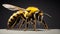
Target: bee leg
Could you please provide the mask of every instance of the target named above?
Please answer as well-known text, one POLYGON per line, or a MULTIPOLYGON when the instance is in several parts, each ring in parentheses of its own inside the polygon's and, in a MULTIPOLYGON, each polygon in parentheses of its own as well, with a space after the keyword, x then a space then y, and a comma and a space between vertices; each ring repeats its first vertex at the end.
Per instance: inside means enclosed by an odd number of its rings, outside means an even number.
POLYGON ((34 20, 33 25, 34 31, 36 31, 36 20, 34 20))
POLYGON ((28 24, 25 25, 25 30, 24 30, 25 32, 28 28, 28 24))
POLYGON ((47 23, 43 20, 43 22, 46 30, 47 28, 48 30, 48 26, 47 23))
POLYGON ((20 29, 24 23, 24 19, 19 25, 18 29, 20 29))
POLYGON ((26 19, 25 24, 25 28, 24 30, 25 32, 28 28, 28 23, 26 19))
POLYGON ((43 23, 40 24, 43 24, 45 29, 48 29, 48 27, 47 23, 43 20, 43 23))
POLYGON ((36 22, 37 18, 36 20, 36 14, 34 14, 32 18, 33 19, 33 23, 34 31, 38 31, 36 29, 36 22))
POLYGON ((21 15, 22 21, 19 25, 18 28, 19 30, 21 28, 25 21, 25 18, 24 20, 23 15, 21 15))
POLYGON ((16 21, 11 27, 12 30, 15 26, 16 23, 16 21))

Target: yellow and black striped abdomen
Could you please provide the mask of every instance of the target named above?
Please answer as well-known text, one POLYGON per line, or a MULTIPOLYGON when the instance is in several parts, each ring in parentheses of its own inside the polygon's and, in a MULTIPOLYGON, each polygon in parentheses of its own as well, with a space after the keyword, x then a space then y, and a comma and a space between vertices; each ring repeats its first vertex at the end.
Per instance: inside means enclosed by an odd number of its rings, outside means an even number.
MULTIPOLYGON (((12 14, 8 21, 7 26, 10 28, 15 22, 15 21, 20 19, 20 14, 21 16, 22 12, 20 13, 18 10, 17 12, 12 14)), ((18 23, 17 21, 16 25, 18 23)))

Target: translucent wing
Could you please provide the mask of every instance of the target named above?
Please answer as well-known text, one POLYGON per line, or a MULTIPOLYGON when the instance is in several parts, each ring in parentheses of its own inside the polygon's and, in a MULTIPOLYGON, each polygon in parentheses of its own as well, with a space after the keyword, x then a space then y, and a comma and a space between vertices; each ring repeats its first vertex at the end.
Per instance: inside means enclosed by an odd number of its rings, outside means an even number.
POLYGON ((20 8, 20 7, 9 4, 5 4, 1 5, 8 9, 13 11, 18 10, 26 10, 24 8, 20 8))

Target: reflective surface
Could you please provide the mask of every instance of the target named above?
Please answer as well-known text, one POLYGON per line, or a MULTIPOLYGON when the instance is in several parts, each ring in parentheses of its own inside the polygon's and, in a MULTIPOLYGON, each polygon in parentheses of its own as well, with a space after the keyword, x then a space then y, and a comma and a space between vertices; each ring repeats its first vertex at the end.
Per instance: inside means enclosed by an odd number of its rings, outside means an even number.
POLYGON ((37 29, 41 31, 33 31, 27 30, 29 31, 17 30, 10 30, 4 29, 0 29, 0 34, 60 34, 60 29, 51 29, 47 30, 43 29, 37 29))

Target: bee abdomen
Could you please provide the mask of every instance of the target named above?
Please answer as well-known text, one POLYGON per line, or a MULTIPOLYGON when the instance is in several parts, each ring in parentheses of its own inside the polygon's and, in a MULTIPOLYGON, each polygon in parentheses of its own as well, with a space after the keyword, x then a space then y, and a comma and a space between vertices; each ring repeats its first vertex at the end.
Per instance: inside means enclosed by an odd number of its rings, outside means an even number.
POLYGON ((16 13, 15 13, 9 18, 7 26, 10 27, 14 24, 17 19, 18 17, 19 19, 20 14, 16 13))

